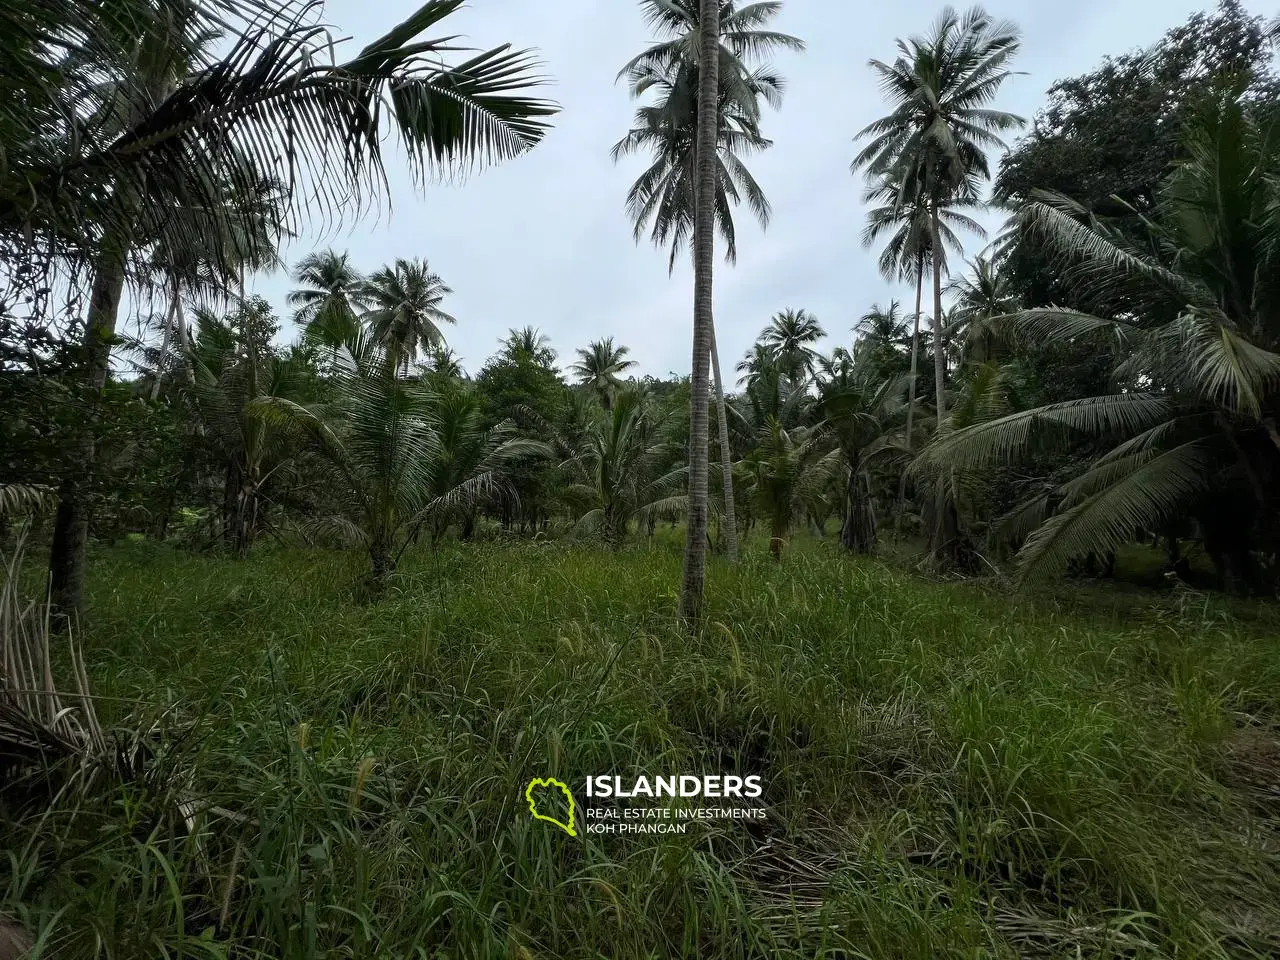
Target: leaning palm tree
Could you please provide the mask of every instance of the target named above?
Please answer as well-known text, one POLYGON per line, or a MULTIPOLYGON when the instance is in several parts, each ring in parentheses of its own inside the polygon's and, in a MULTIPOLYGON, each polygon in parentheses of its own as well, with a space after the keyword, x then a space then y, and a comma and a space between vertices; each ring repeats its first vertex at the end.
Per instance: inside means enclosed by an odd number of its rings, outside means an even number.
POLYGON ((351 264, 349 254, 327 249, 308 254, 295 265, 292 278, 296 286, 287 296, 287 302, 294 310, 294 321, 305 329, 306 338, 333 348, 352 338, 358 329, 360 312, 366 307, 362 274, 351 264))
POLYGON ((786 376, 797 383, 812 376, 816 368, 818 353, 813 345, 827 334, 815 317, 803 309, 797 310, 788 308, 774 315, 769 325, 760 333, 759 342, 769 351, 786 376))
POLYGON ((606 411, 611 409, 613 395, 621 384, 618 375, 635 366, 635 361, 626 358, 630 348, 621 345, 615 347, 613 337, 608 337, 598 341, 593 341, 585 348, 578 348, 577 353, 579 358, 568 370, 577 378, 578 382, 596 395, 606 411))
MULTIPOLYGON (((695 214, 696 140, 698 135, 702 8, 698 0, 645 0, 647 20, 664 36, 623 67, 618 78, 626 77, 634 97, 656 91, 655 102, 637 110, 635 127, 614 147, 613 159, 643 149, 653 154, 654 163, 642 173, 627 196, 627 204, 637 240, 651 220, 654 244, 671 247, 669 269, 673 269, 679 250, 692 234, 695 214)), ((783 79, 760 61, 779 49, 804 50, 800 39, 764 28, 782 6, 779 2, 755 3, 740 9, 730 0, 719 6, 716 27, 719 43, 715 128, 716 154, 714 221, 725 241, 727 262, 736 260, 736 234, 732 209, 743 197, 763 228, 771 216, 766 196, 742 160, 742 154, 771 146, 759 131, 760 102, 778 107, 783 91, 783 79)), ((713 380, 718 414, 725 509, 726 548, 731 563, 737 560, 737 525, 735 516, 724 387, 713 323, 709 334, 713 380)))
MULTIPOLYGON (((87 272, 90 292, 83 327, 83 378, 92 405, 102 398, 126 276, 159 238, 184 229, 184 220, 166 215, 175 208, 225 209, 215 184, 273 176, 286 186, 285 217, 296 222, 311 212, 335 219, 350 211, 366 210, 387 183, 381 152, 388 132, 399 134, 407 161, 421 174, 519 155, 540 141, 554 107, 524 92, 539 81, 528 55, 504 47, 480 53, 455 67, 441 61, 452 41, 419 39, 461 6, 462 0, 429 0, 402 23, 344 61, 334 63, 332 35, 314 23, 312 4, 277 6, 256 0, 195 4, 172 1, 6 5, 0 39, 8 87, 0 103, 0 128, 5 130, 5 162, 0 169, 0 235, 8 245, 87 272), (218 28, 230 42, 201 48, 189 41, 218 28)), ((64 613, 80 613, 94 448, 87 428, 75 468, 64 477, 50 560, 53 594, 64 613)))
POLYGON ((943 436, 921 454, 914 469, 933 472, 981 469, 1050 447, 1106 446, 1082 472, 1022 506, 1013 520, 1030 532, 1017 556, 1024 576, 1058 570, 1074 559, 1109 552, 1140 529, 1156 529, 1177 516, 1195 519, 1224 582, 1260 587, 1280 556, 1280 430, 1280 240, 1280 156, 1267 109, 1233 93, 1195 117, 1184 136, 1183 161, 1162 185, 1154 213, 1144 220, 1150 235, 1135 239, 1092 219, 1082 207, 1056 194, 1037 193, 1018 212, 1019 237, 1050 252, 1059 275, 1085 294, 1095 314, 1055 307, 1017 311, 1000 321, 1003 334, 1040 343, 1089 342, 1114 353, 1115 393, 1057 403, 990 419, 943 436))
POLYGON ((405 372, 417 356, 419 349, 433 350, 445 344, 440 324, 455 324, 457 319, 441 309, 440 304, 452 291, 439 276, 430 270, 426 260, 398 258, 393 265, 380 269, 369 276, 360 288, 360 296, 369 306, 363 318, 373 334, 386 347, 388 359, 405 372))
MULTIPOLYGON (((868 141, 853 161, 855 169, 865 169, 876 183, 886 177, 902 186, 896 205, 908 207, 915 201, 927 208, 932 251, 943 250, 942 213, 952 202, 973 200, 980 184, 991 180, 986 150, 1005 147, 998 134, 1019 127, 1022 118, 989 107, 1009 73, 1007 66, 1020 47, 1019 31, 1011 22, 995 20, 978 6, 961 15, 949 6, 943 10, 928 35, 898 42, 899 56, 893 63, 870 60, 893 111, 860 131, 856 139, 868 141)), ((934 286, 934 348, 936 405, 940 423, 945 411, 945 332, 942 328, 943 258, 931 257, 934 286)))

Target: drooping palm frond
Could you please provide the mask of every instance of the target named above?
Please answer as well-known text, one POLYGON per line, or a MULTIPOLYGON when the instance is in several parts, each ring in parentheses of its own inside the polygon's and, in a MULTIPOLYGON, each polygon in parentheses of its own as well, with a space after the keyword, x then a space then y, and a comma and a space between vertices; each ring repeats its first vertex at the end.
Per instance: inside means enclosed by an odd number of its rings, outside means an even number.
POLYGON ((964 469, 1007 464, 1036 450, 1055 449, 1084 437, 1099 436, 1130 436, 1164 421, 1176 408, 1175 401, 1161 394, 1134 393, 1082 398, 1017 412, 942 435, 922 451, 912 466, 912 471, 925 471, 942 464, 964 469))
POLYGON ((1155 455, 1147 454, 1108 464, 1105 476, 1091 478, 1091 485, 1077 480, 1077 487, 1097 486, 1098 492, 1052 516, 1030 535, 1017 558, 1023 570, 1036 576, 1062 570, 1070 560, 1093 553, 1104 553, 1131 539, 1137 530, 1158 529, 1163 522, 1179 515, 1212 486, 1212 476, 1222 454, 1221 445, 1210 438, 1198 438, 1155 455))
POLYGON ((1259 588, 1256 571, 1273 566, 1256 558, 1280 556, 1275 522, 1280 461, 1280 282, 1280 145, 1274 140, 1272 118, 1235 89, 1197 112, 1184 135, 1184 158, 1161 186, 1153 213, 1142 220, 1147 235, 1138 242, 1099 222, 1067 199, 1041 193, 1019 211, 1017 242, 1035 242, 1096 313, 1056 308, 1017 311, 994 320, 1007 333, 1043 343, 1090 341, 1113 356, 1112 377, 1129 392, 1045 406, 959 429, 930 445, 912 467, 918 471, 979 469, 1050 447, 1092 450, 1090 466, 1039 490, 1009 518, 1020 534, 1042 517, 1018 554, 1024 576, 1060 569, 1071 559, 1104 553, 1142 529, 1155 529, 1176 518, 1197 523, 1220 570, 1230 568, 1259 588))
POLYGON ((313 22, 321 6, 313 1, 273 9, 251 2, 211 4, 230 46, 195 61, 179 76, 136 60, 137 36, 157 39, 143 48, 160 50, 210 24, 201 6, 177 2, 92 4, 65 1, 56 6, 77 12, 75 19, 38 26, 28 19, 38 7, 19 5, 14 37, 43 39, 11 50, 27 76, 52 75, 67 50, 86 58, 93 84, 41 85, 50 122, 16 123, 17 137, 6 139, 6 163, 0 181, 0 231, 57 246, 64 255, 90 255, 104 230, 117 238, 167 238, 175 249, 198 243, 190 218, 169 216, 171 210, 231 211, 226 196, 251 197, 249 186, 270 174, 282 183, 286 223, 297 222, 305 211, 335 218, 358 212, 385 194, 381 139, 395 131, 415 172, 421 176, 515 156, 537 143, 556 107, 525 92, 541 81, 530 55, 499 46, 451 67, 439 58, 456 49, 448 38, 423 41, 422 34, 456 11, 462 0, 430 0, 395 28, 344 62, 332 62, 333 36, 313 22), (117 9, 133 10, 148 25, 114 47, 101 38, 118 36, 117 9))

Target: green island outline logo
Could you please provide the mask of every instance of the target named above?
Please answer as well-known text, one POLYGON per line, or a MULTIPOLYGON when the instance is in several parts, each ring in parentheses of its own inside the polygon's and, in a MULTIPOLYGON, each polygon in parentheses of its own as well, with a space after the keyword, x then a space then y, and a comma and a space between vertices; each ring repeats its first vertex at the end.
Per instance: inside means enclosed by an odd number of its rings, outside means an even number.
POLYGON ((551 823, 566 831, 572 838, 577 836, 574 824, 575 803, 573 795, 568 786, 559 779, 549 778, 535 778, 530 781, 525 791, 525 798, 528 803, 530 811, 534 819, 551 823), (552 817, 539 813, 533 793, 536 787, 548 788, 552 787, 559 788, 568 799, 568 825, 552 817))

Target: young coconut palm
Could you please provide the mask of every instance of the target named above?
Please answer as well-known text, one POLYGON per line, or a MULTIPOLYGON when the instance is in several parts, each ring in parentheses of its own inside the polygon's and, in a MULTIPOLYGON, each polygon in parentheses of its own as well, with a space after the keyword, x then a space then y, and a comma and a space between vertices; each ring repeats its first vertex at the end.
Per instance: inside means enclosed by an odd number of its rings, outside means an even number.
POLYGON ((827 438, 818 427, 796 426, 788 429, 775 417, 769 416, 760 434, 757 447, 746 459, 746 468, 750 478, 750 489, 756 511, 770 520, 770 554, 779 560, 796 519, 812 512, 824 496, 841 464, 839 449, 832 450, 827 438))
POLYGON ((385 586, 413 535, 424 523, 464 514, 498 500, 506 490, 508 473, 518 462, 545 454, 545 446, 534 441, 492 436, 477 440, 478 420, 452 416, 437 396, 422 383, 398 378, 382 344, 369 334, 361 334, 337 353, 343 368, 334 385, 337 397, 333 403, 309 408, 281 398, 265 398, 254 405, 255 413, 265 422, 289 427, 307 436, 333 467, 335 484, 349 497, 347 513, 324 520, 323 525, 368 550, 371 562, 370 584, 375 593, 385 586))
POLYGON ((1018 311, 1001 321, 1005 333, 1047 344, 1096 337, 1100 349, 1114 349, 1117 392, 1017 412, 946 434, 920 454, 917 470, 974 469, 1005 462, 1045 447, 1103 442, 1111 447, 1082 473, 1024 507, 1021 518, 1044 518, 1017 554, 1024 576, 1063 569, 1072 559, 1108 552, 1141 529, 1158 529, 1169 519, 1186 515, 1200 521, 1206 547, 1224 580, 1246 587, 1264 586, 1265 569, 1280 553, 1277 514, 1280 479, 1280 230, 1280 155, 1266 111, 1232 94, 1194 118, 1184 137, 1184 160, 1162 186, 1147 236, 1138 242, 1088 218, 1087 213, 1061 195, 1037 194, 1017 214, 1020 232, 1055 255, 1061 276, 1087 293, 1096 314, 1053 308, 1018 311))
MULTIPOLYGON (((206 444, 223 460, 223 540, 239 557, 247 556, 259 527, 259 507, 262 488, 272 474, 290 455, 287 434, 279 426, 254 416, 255 406, 266 398, 287 398, 295 394, 307 371, 298 363, 272 355, 264 355, 262 337, 254 335, 251 323, 234 326, 205 311, 197 312, 197 335, 189 356, 193 377, 190 387, 196 415, 206 444)), ((240 308, 246 320, 253 303, 240 308)))
POLYGON ((682 489, 687 469, 673 464, 680 451, 668 441, 666 425, 661 421, 658 409, 640 388, 630 388, 619 392, 611 409, 596 418, 572 454, 561 467, 572 480, 566 491, 567 498, 584 510, 578 522, 579 530, 598 530, 607 542, 615 546, 624 538, 631 522, 681 514, 688 506, 682 489))
POLYGON ((879 380, 875 369, 850 363, 847 354, 823 363, 823 371, 817 379, 818 397, 814 406, 819 431, 827 436, 841 454, 845 485, 841 542, 851 552, 870 553, 876 544, 877 528, 871 495, 870 468, 872 461, 899 450, 891 441, 892 431, 901 425, 906 408, 907 379, 902 376, 879 380))

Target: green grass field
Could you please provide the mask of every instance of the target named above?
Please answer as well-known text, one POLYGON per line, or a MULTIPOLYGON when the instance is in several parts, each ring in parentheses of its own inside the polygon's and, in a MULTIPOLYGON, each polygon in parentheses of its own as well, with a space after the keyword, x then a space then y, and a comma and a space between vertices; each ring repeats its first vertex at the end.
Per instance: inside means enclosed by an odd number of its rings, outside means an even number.
POLYGON ((692 637, 672 620, 681 565, 677 544, 612 552, 557 543, 459 546, 409 555, 388 598, 370 606, 352 601, 366 558, 314 551, 266 550, 242 563, 130 542, 98 555, 91 566, 93 631, 83 638, 103 720, 158 728, 144 778, 0 829, 0 906, 41 937, 40 957, 608 958, 1263 957, 1280 953, 1280 613, 1191 592, 1078 587, 1020 596, 992 584, 936 582, 884 562, 844 558, 830 543, 801 543, 776 565, 758 542, 738 569, 712 564, 708 629, 692 637), (758 773, 770 815, 764 823, 698 822, 685 835, 570 836, 530 817, 522 793, 531 776, 555 776, 577 787, 590 773, 758 773))

